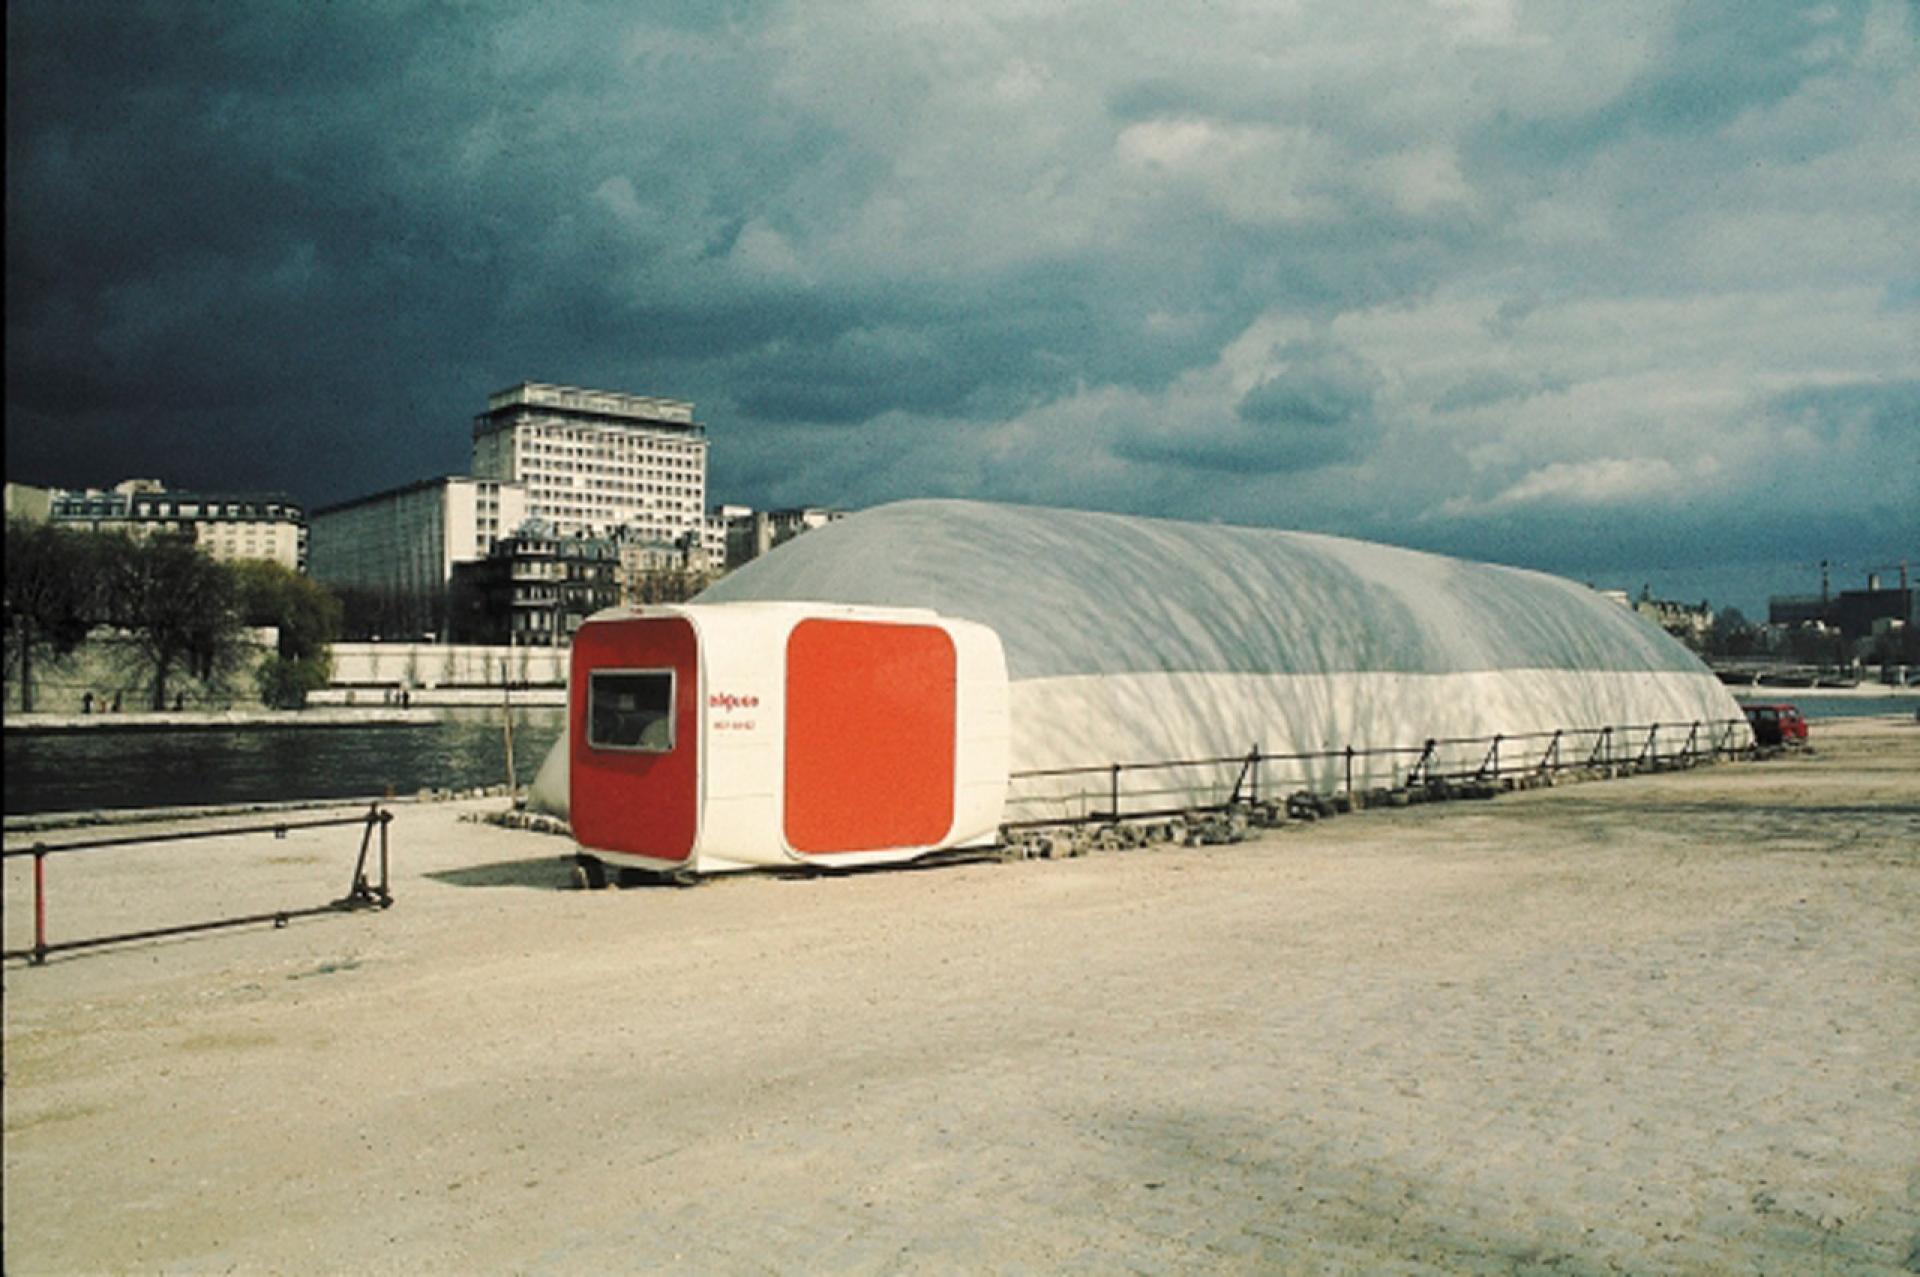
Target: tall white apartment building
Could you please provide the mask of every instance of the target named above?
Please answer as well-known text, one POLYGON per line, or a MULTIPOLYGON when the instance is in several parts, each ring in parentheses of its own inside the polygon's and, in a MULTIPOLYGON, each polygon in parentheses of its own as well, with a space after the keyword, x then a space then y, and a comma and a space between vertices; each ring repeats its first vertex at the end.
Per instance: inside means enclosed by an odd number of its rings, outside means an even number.
POLYGON ((454 563, 486 558, 496 541, 511 534, 528 516, 526 490, 521 484, 481 478, 450 476, 418 482, 314 510, 309 531, 310 575, 328 585, 398 594, 436 594, 448 585, 454 563))
POLYGON ((675 544, 691 533, 697 542, 704 531, 708 446, 704 427, 694 421, 692 403, 616 392, 525 382, 489 396, 487 411, 474 419, 472 468, 477 476, 525 484, 528 516, 544 520, 559 536, 604 535, 622 527, 644 539, 675 544))

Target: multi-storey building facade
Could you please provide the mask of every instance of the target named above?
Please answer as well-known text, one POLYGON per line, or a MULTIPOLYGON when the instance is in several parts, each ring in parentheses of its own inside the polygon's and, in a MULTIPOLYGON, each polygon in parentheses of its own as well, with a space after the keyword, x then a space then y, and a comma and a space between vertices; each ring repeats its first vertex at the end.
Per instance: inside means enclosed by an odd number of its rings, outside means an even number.
POLYGON ((452 628, 455 641, 540 647, 566 645, 587 615, 619 603, 620 546, 607 538, 561 537, 532 522, 516 534, 500 540, 485 559, 455 565, 453 581, 452 628))
POLYGON ((561 537, 605 535, 622 526, 647 539, 671 543, 704 529, 708 442, 689 402, 528 382, 492 395, 473 425, 473 468, 476 475, 525 484, 529 516, 543 520, 561 537))
POLYGON ((448 591, 456 564, 484 559, 499 540, 518 528, 527 516, 525 486, 488 479, 448 475, 322 508, 313 513, 311 575, 338 592, 346 606, 345 630, 356 637, 444 636, 448 625, 448 591))
POLYGON ((515 530, 528 516, 525 485, 482 478, 451 476, 423 481, 315 510, 310 531, 312 576, 326 585, 397 592, 442 590, 450 581, 454 563, 485 558, 498 540, 515 530))
POLYGON ((1671 634, 1698 650, 1713 628, 1714 612, 1705 600, 1697 606, 1670 600, 1655 599, 1644 593, 1633 605, 1634 610, 1671 634))
POLYGON ((752 507, 735 504, 717 504, 710 509, 703 522, 701 543, 709 564, 715 571, 725 571, 729 566, 729 544, 730 528, 735 520, 752 517, 752 507))
POLYGON ((1872 636, 1881 622, 1902 626, 1920 624, 1920 592, 1912 588, 1909 564, 1897 564, 1898 572, 1898 587, 1886 586, 1878 570, 1868 573, 1865 590, 1830 591, 1823 572, 1822 593, 1817 596, 1773 596, 1769 601, 1769 624, 1790 627, 1819 624, 1836 630, 1849 641, 1872 636))
POLYGON ((684 601, 698 593, 723 569, 724 559, 711 557, 700 533, 689 533, 677 543, 647 541, 628 536, 617 540, 619 559, 619 601, 625 605, 684 601))
POLYGON ((171 533, 190 536, 198 547, 218 561, 261 559, 275 561, 294 571, 306 571, 308 554, 308 521, 302 504, 282 493, 229 493, 170 490, 154 479, 125 480, 110 490, 53 490, 50 497, 49 521, 66 526, 89 531, 124 531, 136 535, 171 533))
POLYGON ((773 548, 809 530, 820 527, 844 517, 844 511, 818 507, 799 507, 768 511, 755 511, 742 507, 720 507, 730 512, 726 518, 726 567, 731 569, 769 552, 773 548))

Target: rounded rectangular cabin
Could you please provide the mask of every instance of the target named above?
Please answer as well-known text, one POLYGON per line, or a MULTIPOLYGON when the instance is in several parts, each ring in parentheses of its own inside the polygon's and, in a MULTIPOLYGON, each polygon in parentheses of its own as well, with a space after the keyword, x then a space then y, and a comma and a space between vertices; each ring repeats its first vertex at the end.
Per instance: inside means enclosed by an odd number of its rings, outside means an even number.
POLYGON ((1007 783, 1009 726, 1006 664, 998 637, 985 626, 920 610, 777 603, 658 606, 591 617, 575 636, 571 662, 568 735, 570 821, 583 854, 614 864, 667 873, 703 873, 810 863, 837 866, 905 860, 942 848, 992 842, 1002 821, 1007 783))

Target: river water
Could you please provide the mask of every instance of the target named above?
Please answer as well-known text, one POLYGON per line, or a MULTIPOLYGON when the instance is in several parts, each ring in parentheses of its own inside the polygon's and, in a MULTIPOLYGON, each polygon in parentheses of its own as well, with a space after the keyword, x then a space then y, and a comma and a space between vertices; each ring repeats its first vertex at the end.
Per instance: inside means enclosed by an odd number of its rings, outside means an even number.
POLYGON ((1793 704, 1810 720, 1893 715, 1910 718, 1920 709, 1920 698, 1912 695, 1879 695, 1868 693, 1845 695, 1822 695, 1816 690, 1776 687, 1765 687, 1753 689, 1741 688, 1734 693, 1741 704, 1793 704))
MULTIPOLYGON (((431 724, 399 726, 325 726, 7 734, 4 741, 4 810, 7 815, 53 812, 381 796, 390 789, 401 796, 427 788, 467 788, 505 783, 505 743, 500 710, 453 710, 431 724)), ((533 707, 514 711, 515 770, 520 784, 528 783, 564 726, 565 709, 533 707)))
MULTIPOLYGON (((349 726, 43 734, 6 733, 4 744, 4 812, 9 815, 92 810, 363 797, 414 793, 425 788, 469 788, 505 782, 504 741, 499 709, 451 710, 433 724, 414 726, 349 726)), ((1910 696, 1821 696, 1798 689, 1742 690, 1742 701, 1790 701, 1812 720, 1823 718, 1894 714, 1911 717, 1920 701, 1910 696)), ((564 726, 565 709, 533 707, 515 711, 515 768, 520 784, 527 784, 564 726)))

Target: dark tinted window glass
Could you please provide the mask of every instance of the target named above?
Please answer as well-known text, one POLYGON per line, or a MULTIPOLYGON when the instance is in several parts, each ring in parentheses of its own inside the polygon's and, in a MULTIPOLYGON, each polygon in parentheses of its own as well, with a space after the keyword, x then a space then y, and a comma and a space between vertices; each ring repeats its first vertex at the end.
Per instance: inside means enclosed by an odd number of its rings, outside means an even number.
POLYGON ((589 675, 589 745, 595 748, 639 750, 649 752, 670 752, 674 747, 673 718, 673 672, 669 671, 595 671, 589 675))

